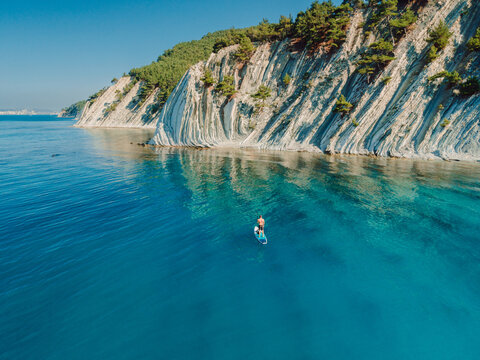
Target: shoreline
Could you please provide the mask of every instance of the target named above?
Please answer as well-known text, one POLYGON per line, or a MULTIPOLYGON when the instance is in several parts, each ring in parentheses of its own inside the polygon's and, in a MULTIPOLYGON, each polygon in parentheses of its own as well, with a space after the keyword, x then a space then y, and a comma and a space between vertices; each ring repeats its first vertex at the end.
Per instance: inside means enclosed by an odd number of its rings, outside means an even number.
POLYGON ((284 153, 282 154, 295 153, 316 154, 331 157, 353 157, 391 160, 418 160, 431 162, 448 163, 480 164, 480 159, 471 158, 473 159, 464 158, 466 159, 448 159, 436 156, 427 157, 417 156, 412 157, 404 156, 384 156, 371 153, 362 154, 348 153, 333 153, 311 150, 311 151, 304 149, 280 149, 264 148, 252 146, 239 145, 239 146, 230 145, 222 146, 205 146, 169 145, 157 145, 146 143, 138 143, 137 146, 148 147, 155 149, 174 149, 197 150, 243 150, 247 151, 249 150, 263 152, 284 153))
MULTIPOLYGON (((148 143, 138 144, 139 146, 158 148, 181 148, 201 150, 210 149, 253 149, 262 151, 295 152, 316 153, 325 155, 336 156, 340 155, 345 156, 357 156, 384 159, 408 159, 417 160, 438 161, 455 162, 480 163, 480 158, 467 155, 453 158, 439 156, 431 153, 427 154, 421 154, 417 153, 393 155, 379 155, 372 152, 365 151, 365 153, 350 153, 336 152, 332 153, 323 151, 313 146, 309 148, 300 148, 296 149, 292 148, 282 148, 248 145, 230 142, 223 145, 208 146, 194 145, 161 145, 148 143)), ((71 127, 82 129, 102 129, 106 130, 110 129, 139 130, 154 131, 156 127, 144 126, 145 127, 110 126, 106 127, 102 126, 84 126, 75 124, 71 127)))

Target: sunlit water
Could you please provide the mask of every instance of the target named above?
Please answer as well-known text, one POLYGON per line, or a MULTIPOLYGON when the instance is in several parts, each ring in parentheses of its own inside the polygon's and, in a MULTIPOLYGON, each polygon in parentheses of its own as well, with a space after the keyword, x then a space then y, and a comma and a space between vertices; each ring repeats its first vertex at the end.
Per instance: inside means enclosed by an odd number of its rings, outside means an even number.
POLYGON ((1 117, 0 128, 0 359, 480 359, 480 164, 322 156, 317 154, 226 150, 154 149, 137 146, 152 134, 147 131, 72 128, 73 121, 56 121, 51 117, 1 117), (265 216, 268 245, 259 245, 252 232, 257 213, 265 216))

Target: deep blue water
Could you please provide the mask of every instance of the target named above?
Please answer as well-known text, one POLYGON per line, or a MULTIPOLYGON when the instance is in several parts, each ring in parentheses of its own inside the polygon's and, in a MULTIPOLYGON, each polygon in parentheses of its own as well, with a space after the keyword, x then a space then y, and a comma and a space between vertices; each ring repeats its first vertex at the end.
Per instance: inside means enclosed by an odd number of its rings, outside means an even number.
POLYGON ((148 139, 149 131, 71 128, 72 121, 59 121, 52 117, 0 117, 0 359, 480 359, 480 164, 330 156, 313 154, 226 150, 150 149, 135 145, 148 139), (266 219, 267 246, 259 245, 253 234, 254 219, 261 211, 266 219))

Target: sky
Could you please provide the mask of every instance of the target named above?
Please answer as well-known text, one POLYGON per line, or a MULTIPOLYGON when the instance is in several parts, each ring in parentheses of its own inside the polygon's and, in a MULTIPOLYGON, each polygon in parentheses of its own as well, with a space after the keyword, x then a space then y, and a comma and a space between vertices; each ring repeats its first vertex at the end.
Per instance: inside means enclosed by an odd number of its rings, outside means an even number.
POLYGON ((167 49, 179 42, 201 38, 206 33, 233 27, 239 28, 254 25, 266 18, 271 21, 278 21, 279 16, 292 14, 294 18, 298 12, 307 9, 312 0, 203 0, 166 1, 160 0, 84 0, 80 1, 62 0, 12 0, 0 2, 0 44, 1 48, 0 67, 3 71, 0 80, 0 109, 32 109, 57 111, 75 102, 86 98, 104 86, 109 85, 112 78, 121 76, 132 68, 149 64, 167 49))

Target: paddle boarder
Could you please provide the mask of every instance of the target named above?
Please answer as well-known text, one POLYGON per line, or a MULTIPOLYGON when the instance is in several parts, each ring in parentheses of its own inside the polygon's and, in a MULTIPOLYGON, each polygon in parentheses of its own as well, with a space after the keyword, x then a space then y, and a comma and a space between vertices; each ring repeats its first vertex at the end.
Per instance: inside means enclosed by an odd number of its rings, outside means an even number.
POLYGON ((264 231, 265 220, 263 219, 262 215, 260 215, 257 220, 258 225, 259 229, 259 235, 261 236, 265 236, 264 231))

